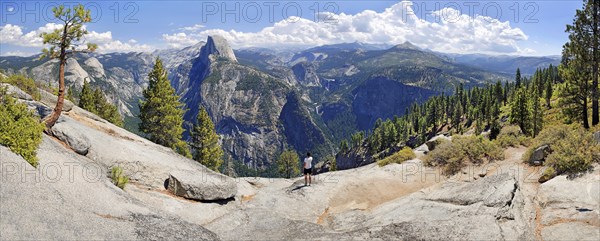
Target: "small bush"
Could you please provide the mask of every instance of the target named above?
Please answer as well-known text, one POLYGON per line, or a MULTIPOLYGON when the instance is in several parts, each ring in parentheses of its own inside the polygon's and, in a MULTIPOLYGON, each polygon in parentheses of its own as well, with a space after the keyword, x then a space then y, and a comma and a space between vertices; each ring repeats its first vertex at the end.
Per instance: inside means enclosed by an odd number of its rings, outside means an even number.
POLYGON ((413 151, 410 147, 404 147, 402 150, 382 160, 378 161, 378 165, 381 167, 389 164, 394 163, 400 164, 408 160, 410 160, 416 158, 416 156, 413 151))
POLYGON ((24 104, 17 103, 15 99, 9 95, 7 95, 5 89, 0 89, 0 144, 10 148, 12 152, 20 155, 34 167, 38 166, 38 160, 36 155, 37 149, 42 139, 42 133, 45 127, 40 122, 39 118, 34 115, 24 104))
POLYGON ((445 174, 453 174, 461 170, 467 163, 480 164, 485 160, 494 161, 503 159, 503 152, 501 148, 493 142, 480 136, 455 136, 452 141, 447 142, 443 142, 425 157, 425 164, 432 166, 438 166, 442 167, 445 174))
POLYGON ((42 97, 41 96, 38 88, 34 80, 30 78, 26 77, 22 75, 12 75, 6 78, 2 78, 0 81, 17 87, 32 96, 33 99, 38 100, 42 97))
POLYGON ((503 148, 510 147, 516 147, 520 145, 526 146, 530 145, 531 139, 522 134, 520 127, 514 125, 510 125, 505 127, 501 129, 500 133, 495 141, 499 146, 503 148))
POLYGON ((546 170, 552 169, 556 175, 565 174, 577 174, 589 170, 592 166, 592 162, 600 162, 600 146, 594 141, 592 132, 587 131, 578 125, 573 126, 563 125, 558 125, 545 128, 534 140, 532 147, 523 155, 523 160, 527 162, 531 157, 536 148, 545 145, 549 145, 551 150, 546 158, 545 165, 550 167, 546 170))
POLYGON ((129 178, 125 175, 123 169, 120 167, 116 166, 111 168, 111 177, 113 184, 122 189, 124 189, 125 185, 129 182, 129 178))

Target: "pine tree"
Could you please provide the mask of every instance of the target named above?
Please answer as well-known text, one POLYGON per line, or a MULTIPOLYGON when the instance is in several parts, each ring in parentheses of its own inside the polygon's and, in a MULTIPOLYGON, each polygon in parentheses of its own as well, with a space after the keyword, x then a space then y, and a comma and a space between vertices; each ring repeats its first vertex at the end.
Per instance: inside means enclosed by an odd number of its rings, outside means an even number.
POLYGON ((551 107, 551 100, 553 92, 552 85, 552 81, 550 78, 546 80, 545 91, 546 108, 547 107, 549 110, 551 107))
POLYGON ((284 177, 289 178, 299 175, 300 171, 299 166, 300 162, 299 157, 297 153, 291 150, 284 150, 286 151, 282 152, 277 161, 278 170, 284 177))
MULTIPOLYGON (((59 118, 63 108, 65 95, 65 68, 67 60, 74 53, 79 51, 77 47, 82 44, 82 38, 88 33, 84 26, 85 23, 91 22, 91 13, 89 9, 85 9, 83 5, 79 4, 71 9, 69 8, 65 9, 64 4, 52 9, 55 19, 59 20, 62 27, 49 33, 43 33, 39 36, 43 39, 43 44, 48 44, 52 47, 48 49, 43 49, 40 59, 47 58, 59 58, 59 86, 57 103, 51 115, 44 120, 47 130, 51 129, 59 118)), ((94 51, 98 46, 87 42, 87 51, 94 51)))
POLYGON ((528 104, 527 92, 525 88, 518 88, 516 91, 511 104, 510 122, 519 126, 524 134, 528 135, 530 129, 531 119, 530 112, 528 104))
POLYGON ((505 83, 503 94, 504 92, 503 101, 504 105, 507 105, 508 100, 510 91, 510 84, 507 80, 505 83))
POLYGON ((463 111, 462 106, 460 103, 460 101, 458 101, 455 106, 453 115, 452 120, 452 126, 457 132, 461 132, 462 131, 461 128, 460 123, 461 125, 461 119, 462 113, 463 111))
POLYGON ((184 156, 191 157, 187 144, 181 140, 184 129, 182 128, 184 110, 182 109, 183 105, 179 101, 179 96, 175 94, 175 89, 171 86, 161 60, 157 56, 153 70, 148 74, 149 81, 149 85, 143 92, 144 100, 140 101, 140 113, 139 117, 141 121, 139 128, 140 131, 147 134, 148 139, 156 143, 173 149, 184 156))
POLYGON ((117 106, 111 104, 107 102, 105 105, 105 109, 102 114, 101 117, 106 120, 116 125, 116 126, 123 127, 124 123, 121 115, 119 111, 118 110, 117 106))
POLYGON ((99 88, 95 88, 94 93, 93 91, 94 107, 95 105, 94 110, 95 108, 96 112, 94 112, 100 116, 103 116, 104 113, 103 113, 106 109, 108 103, 107 102, 106 98, 99 88))
POLYGON ((537 94, 539 94, 534 92, 530 99, 530 101, 529 105, 531 110, 530 109, 531 115, 530 113, 532 123, 531 124, 532 129, 531 130, 531 134, 535 137, 542 130, 543 126, 543 119, 544 113, 543 109, 540 104, 540 99, 537 94))
POLYGON ((579 119, 585 128, 589 128, 588 111, 588 107, 589 97, 591 97, 592 107, 592 124, 596 124, 598 112, 597 95, 597 76, 598 74, 597 65, 594 60, 597 60, 597 53, 594 49, 598 44, 597 42, 598 38, 594 36, 594 32, 597 32, 597 23, 593 23, 593 18, 597 13, 597 1, 584 1, 584 8, 577 11, 572 25, 568 25, 566 30, 569 34, 569 42, 563 46, 563 56, 560 71, 562 77, 565 81, 565 87, 561 92, 562 98, 560 102, 564 113, 571 119, 579 119))
POLYGON ((515 88, 519 88, 520 87, 522 82, 521 73, 519 68, 517 68, 515 79, 515 88))
POLYGON ((80 100, 78 106, 93 113, 106 120, 118 126, 123 127, 123 120, 116 106, 108 102, 106 98, 99 88, 92 91, 92 89, 87 81, 85 81, 79 98, 80 100))
POLYGON ((123 121, 117 107, 109 102, 100 89, 96 88, 94 92, 94 101, 95 111, 94 113, 98 115, 102 118, 118 126, 123 126, 123 121))
POLYGON ((493 91, 496 103, 502 103, 504 96, 502 84, 500 81, 497 81, 494 87, 493 91))
POLYGON ((199 111, 196 123, 191 134, 191 145, 193 152, 193 158, 205 166, 215 171, 218 171, 223 162, 222 158, 223 154, 223 151, 218 143, 219 137, 215 131, 215 127, 208 113, 204 107, 201 107, 199 111))
POLYGON ((81 92, 79 98, 79 104, 78 106, 93 113, 96 113, 96 109, 95 104, 96 102, 94 98, 94 93, 90 86, 89 82, 85 81, 81 92))

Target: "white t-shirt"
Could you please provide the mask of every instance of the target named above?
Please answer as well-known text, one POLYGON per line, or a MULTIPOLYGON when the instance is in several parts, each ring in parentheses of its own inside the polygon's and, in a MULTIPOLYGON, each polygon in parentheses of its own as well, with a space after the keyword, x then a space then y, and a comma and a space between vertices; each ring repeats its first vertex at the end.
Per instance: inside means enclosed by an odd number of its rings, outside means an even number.
POLYGON ((304 159, 305 167, 307 169, 312 168, 312 162, 313 158, 312 157, 308 157, 304 159))

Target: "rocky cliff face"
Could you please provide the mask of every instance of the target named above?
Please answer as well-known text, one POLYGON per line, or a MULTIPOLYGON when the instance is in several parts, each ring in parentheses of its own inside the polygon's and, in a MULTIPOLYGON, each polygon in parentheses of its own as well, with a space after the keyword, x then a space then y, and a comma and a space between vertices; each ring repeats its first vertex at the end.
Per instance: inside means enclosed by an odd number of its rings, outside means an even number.
MULTIPOLYGON (((215 123, 217 131, 220 135, 223 148, 235 159, 241 161, 247 166, 263 168, 269 165, 283 149, 286 145, 299 146, 301 142, 306 142, 307 138, 297 139, 298 133, 309 132, 308 136, 314 139, 314 143, 308 146, 303 144, 301 151, 311 151, 328 141, 306 114, 299 121, 305 124, 301 126, 288 125, 293 122, 281 122, 280 118, 290 116, 288 113, 297 112, 308 113, 305 106, 296 96, 290 103, 290 94, 294 89, 285 81, 253 68, 238 64, 237 59, 225 40, 219 36, 210 36, 200 51, 199 55, 189 66, 185 65, 177 67, 183 70, 189 69, 189 73, 179 78, 174 78, 174 85, 178 87, 178 91, 188 110, 184 119, 189 127, 195 123, 200 104, 206 108, 215 123)), ((332 153, 334 148, 330 148, 327 153, 332 153)))
POLYGON ((233 62, 238 62, 234 54, 233 49, 229 45, 226 39, 218 35, 208 36, 207 42, 202 51, 200 57, 202 61, 214 60, 216 59, 223 58, 233 62))
POLYGON ((362 84, 352 92, 354 99, 352 103, 352 109, 357 118, 357 122, 360 129, 366 130, 372 127, 378 118, 387 119, 391 119, 394 115, 398 115, 405 112, 413 103, 419 103, 438 93, 428 89, 410 86, 384 77, 377 77, 379 78, 370 79, 362 84))
POLYGON ((265 167, 274 159, 284 146, 285 138, 279 127, 278 116, 286 102, 286 95, 290 90, 287 85, 261 72, 230 62, 219 62, 211 66, 211 74, 203 80, 200 93, 201 104, 206 107, 216 125, 217 132, 221 135, 223 148, 237 160, 243 161, 246 165, 257 167, 265 167))
POLYGON ((301 62, 291 67, 292 70, 298 82, 304 86, 321 86, 320 80, 318 74, 317 76, 315 66, 305 62, 301 62))

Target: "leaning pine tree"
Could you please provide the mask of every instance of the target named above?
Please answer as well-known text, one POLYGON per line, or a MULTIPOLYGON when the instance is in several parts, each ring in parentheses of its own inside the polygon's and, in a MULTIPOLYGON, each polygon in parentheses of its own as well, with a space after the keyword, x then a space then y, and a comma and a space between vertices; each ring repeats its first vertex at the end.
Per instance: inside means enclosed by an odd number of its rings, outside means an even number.
POLYGON ((215 171, 218 171, 223 162, 222 155, 223 157, 223 151, 217 142, 219 138, 215 131, 215 128, 213 123, 204 107, 201 107, 197 118, 197 122, 194 126, 191 136, 192 140, 190 145, 191 145, 193 152, 193 158, 197 161, 209 168, 215 171))
POLYGON ((43 39, 43 43, 52 46, 48 49, 42 49, 43 53, 40 57, 40 59, 46 58, 59 59, 59 86, 57 103, 51 115, 44 120, 47 130, 51 129, 59 118, 63 108, 65 93, 65 69, 67 58, 73 55, 73 53, 83 51, 94 51, 98 46, 87 42, 87 49, 81 49, 79 46, 83 44, 82 38, 88 33, 84 28, 85 23, 91 22, 91 15, 90 10, 86 10, 83 5, 79 4, 71 9, 63 6, 53 7, 54 16, 62 26, 49 33, 43 33, 39 36, 43 39))
POLYGON ((175 92, 174 88, 171 86, 161 60, 157 58, 153 69, 149 74, 149 85, 143 92, 144 100, 140 101, 140 113, 139 117, 141 121, 139 128, 140 131, 147 134, 147 138, 156 143, 173 149, 183 156, 192 157, 186 143, 182 139, 182 134, 184 130, 182 126, 184 110, 182 109, 183 105, 179 101, 179 97, 175 92))

